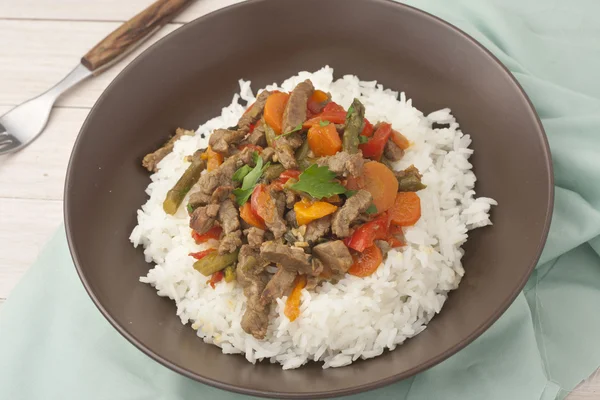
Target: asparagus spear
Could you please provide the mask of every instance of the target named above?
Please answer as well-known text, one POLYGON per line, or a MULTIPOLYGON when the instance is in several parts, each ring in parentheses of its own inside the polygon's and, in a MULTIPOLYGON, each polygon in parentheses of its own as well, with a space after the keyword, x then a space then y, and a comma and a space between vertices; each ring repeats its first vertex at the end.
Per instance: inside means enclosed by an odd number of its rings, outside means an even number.
POLYGON ((346 118, 345 129, 342 142, 343 146, 343 150, 351 154, 358 153, 359 137, 364 119, 365 110, 363 105, 356 97, 348 111, 346 118))
POLYGON ((237 260, 239 249, 234 252, 228 254, 220 255, 216 252, 212 252, 203 258, 195 262, 193 266, 196 270, 206 276, 209 276, 216 272, 224 269, 229 266, 234 264, 237 260))
POLYGON ((191 163, 190 165, 171 190, 169 190, 163 203, 163 209, 167 214, 174 215, 181 204, 184 198, 194 184, 199 180, 201 172, 206 168, 206 161, 201 158, 202 151, 197 151, 192 157, 191 163))

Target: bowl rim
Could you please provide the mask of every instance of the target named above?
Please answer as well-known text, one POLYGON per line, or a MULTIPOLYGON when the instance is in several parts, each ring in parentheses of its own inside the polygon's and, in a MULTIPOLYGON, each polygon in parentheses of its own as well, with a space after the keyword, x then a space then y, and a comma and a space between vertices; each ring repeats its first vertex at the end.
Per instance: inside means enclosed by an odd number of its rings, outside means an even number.
POLYGON ((101 102, 114 86, 120 84, 126 72, 143 62, 156 47, 164 45, 170 40, 207 20, 240 8, 250 7, 257 3, 262 3, 274 0, 248 0, 232 4, 201 16, 185 24, 157 41, 137 56, 116 76, 98 98, 81 127, 70 156, 65 179, 63 212, 67 240, 70 253, 78 275, 87 293, 100 312, 117 331, 139 350, 162 365, 190 379, 221 389, 247 395, 275 398, 328 398, 358 393, 382 387, 413 376, 438 364, 461 350, 481 335, 495 322, 500 318, 521 292, 538 262, 548 237, 554 204, 554 176, 548 139, 539 116, 532 102, 521 85, 507 67, 490 51, 470 35, 456 26, 428 12, 409 5, 392 0, 367 0, 372 3, 395 6, 435 24, 440 24, 453 31, 476 47, 500 67, 502 71, 509 79, 522 97, 526 100, 528 113, 534 117, 537 136, 541 139, 543 156, 545 163, 548 182, 547 195, 548 199, 542 231, 535 253, 535 257, 520 279, 518 284, 495 311, 475 329, 461 341, 446 350, 410 369, 398 374, 357 386, 320 392, 302 393, 271 391, 243 388, 199 375, 159 355, 123 328, 113 317, 96 296, 82 269, 73 232, 71 228, 72 223, 69 211, 71 202, 69 194, 72 181, 74 159, 81 146, 82 137, 101 102))

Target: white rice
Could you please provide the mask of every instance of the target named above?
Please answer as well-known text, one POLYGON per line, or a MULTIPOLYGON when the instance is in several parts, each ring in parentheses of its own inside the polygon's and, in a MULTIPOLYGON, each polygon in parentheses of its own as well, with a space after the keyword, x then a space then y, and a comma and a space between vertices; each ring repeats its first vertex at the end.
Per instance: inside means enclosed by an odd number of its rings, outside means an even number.
POLYGON ((187 167, 184 157, 207 145, 209 135, 214 129, 235 125, 244 110, 255 98, 248 81, 240 80, 240 93, 234 95, 230 105, 222 109, 221 115, 208 121, 199 127, 195 136, 184 136, 175 145, 174 151, 161 162, 146 191, 150 198, 138 212, 138 223, 130 238, 135 247, 143 245, 146 262, 157 264, 139 281, 153 285, 160 296, 168 297, 176 302, 178 315, 183 324, 190 323, 204 341, 221 347, 224 353, 242 353, 252 363, 264 359, 282 364, 284 369, 296 368, 311 360, 323 362, 323 368, 345 366, 360 358, 366 359, 378 356, 424 330, 429 320, 441 310, 449 291, 457 288, 464 273, 461 260, 468 230, 492 224, 489 217, 490 206, 498 204, 491 198, 475 198, 474 186, 476 179, 468 159, 473 152, 469 135, 463 134, 448 108, 424 116, 404 94, 385 89, 374 81, 360 81, 357 76, 347 75, 333 82, 333 69, 325 67, 314 73, 302 72, 278 85, 274 84, 265 88, 289 91, 302 80, 309 78, 317 88, 331 93, 334 101, 347 108, 356 96, 365 106, 369 121, 388 121, 408 138, 412 145, 395 167, 401 170, 413 164, 420 170, 427 188, 419 192, 423 214, 415 226, 405 229, 407 245, 399 251, 391 250, 387 259, 371 277, 360 278, 349 275, 336 284, 325 283, 314 291, 302 291, 301 316, 291 323, 283 314, 286 297, 279 299, 273 308, 267 338, 261 342, 243 331, 239 324, 247 302, 240 287, 234 283, 219 283, 214 290, 207 283, 207 278, 193 269, 193 259, 188 253, 203 250, 204 246, 196 245, 190 235, 189 218, 183 206, 175 216, 166 215, 162 208, 163 198, 187 167), (432 123, 447 124, 444 128, 432 129, 432 123))

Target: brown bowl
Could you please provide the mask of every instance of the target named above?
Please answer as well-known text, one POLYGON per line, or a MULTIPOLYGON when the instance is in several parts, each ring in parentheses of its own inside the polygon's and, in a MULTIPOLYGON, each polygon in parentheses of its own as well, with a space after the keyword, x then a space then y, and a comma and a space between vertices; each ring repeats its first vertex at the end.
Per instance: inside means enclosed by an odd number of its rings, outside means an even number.
POLYGON ((553 181, 549 150, 540 121, 525 93, 504 66, 473 39, 447 23, 414 8, 383 0, 259 0, 232 6, 199 19, 179 29, 144 52, 121 73, 99 99, 82 128, 70 160, 65 191, 65 219, 71 253, 84 286, 102 313, 121 334, 153 359, 186 376, 217 387, 248 394, 281 398, 305 398, 326 397, 360 392, 407 378, 444 360, 478 337, 505 311, 523 287, 539 257, 548 232, 553 201, 553 181), (459 288, 451 293, 441 313, 432 320, 426 330, 390 353, 341 368, 324 370, 316 362, 295 370, 283 371, 279 365, 264 363, 252 365, 239 355, 223 355, 217 347, 204 343, 189 326, 180 324, 173 301, 157 296, 153 288, 138 281, 149 269, 140 249, 134 249, 127 239, 136 223, 136 211, 146 200, 145 188, 150 180, 140 165, 141 157, 159 145, 177 127, 193 128, 218 113, 238 89, 238 78, 251 79, 254 89, 290 76, 301 70, 315 70, 327 64, 335 68, 335 75, 354 74, 365 80, 377 80, 388 88, 405 91, 418 108, 426 112, 450 106, 465 132, 472 135, 478 195, 496 198, 500 205, 493 210, 493 226, 471 232, 464 259, 466 274, 459 288))

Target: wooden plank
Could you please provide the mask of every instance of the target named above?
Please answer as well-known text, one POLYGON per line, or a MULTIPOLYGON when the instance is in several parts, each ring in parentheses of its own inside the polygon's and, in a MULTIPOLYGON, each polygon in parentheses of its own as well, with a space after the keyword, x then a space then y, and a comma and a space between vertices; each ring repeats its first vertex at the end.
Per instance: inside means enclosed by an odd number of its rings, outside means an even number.
MULTIPOLYGON (((0 106, 14 106, 43 92, 58 82, 78 64, 81 57, 101 39, 121 24, 110 22, 44 21, 30 21, 0 20, 0 58, 0 106)), ((168 24, 141 46, 118 63, 97 77, 93 77, 77 86, 58 100, 57 105, 72 107, 91 107, 103 91, 119 72, 138 55, 152 44, 180 26, 176 24, 168 24)))
POLYGON ((0 254, 0 298, 7 298, 10 292, 24 273, 35 260, 41 248, 56 230, 62 221, 62 201, 35 200, 25 199, 12 199, 0 198, 0 243, 2 243, 2 250, 0 254))
POLYGON ((571 394, 566 397, 566 400, 596 400, 600 399, 600 368, 598 368, 591 376, 576 387, 571 394))
MULTIPOLYGON (((90 109, 60 108, 54 108, 48 125, 42 135, 29 146, 17 153, 4 156, 0 156, 0 197, 62 200, 65 175, 68 162, 74 142, 90 109)), ((0 115, 4 110, 8 107, 0 107, 0 115)))
MULTIPOLYGON (((0 0, 0 19, 6 18, 17 19, 49 19, 72 20, 107 21, 125 21, 142 10, 152 3, 152 0, 98 0, 90 1, 56 0, 49 2, 45 0, 0 0)), ((174 22, 188 22, 198 17, 242 0, 197 0, 175 18, 174 22)))

